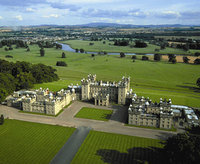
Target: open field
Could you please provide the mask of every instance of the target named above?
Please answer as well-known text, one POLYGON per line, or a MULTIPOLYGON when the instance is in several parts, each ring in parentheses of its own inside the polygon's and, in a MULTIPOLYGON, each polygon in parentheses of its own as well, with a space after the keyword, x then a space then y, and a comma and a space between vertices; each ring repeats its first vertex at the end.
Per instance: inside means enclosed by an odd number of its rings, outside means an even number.
MULTIPOLYGON (((190 60, 189 59, 189 63, 194 63, 194 60, 198 58, 200 58, 200 57, 188 56, 187 56, 190 60)), ((183 56, 176 56, 177 63, 178 62, 184 63, 183 62, 183 56)), ((169 59, 167 55, 162 55, 162 59, 166 61, 170 60, 169 59)))
POLYGON ((93 119, 95 120, 108 121, 112 113, 112 110, 108 110, 102 109, 91 108, 83 107, 75 116, 75 117, 80 118, 93 119))
MULTIPOLYGON (((139 95, 143 95, 150 98, 154 101, 158 101, 160 97, 165 98, 171 98, 173 104, 178 104, 191 106, 196 107, 200 107, 200 91, 196 85, 196 81, 200 76, 200 66, 196 65, 179 63, 175 64, 171 64, 165 61, 160 62, 146 61, 137 60, 133 63, 130 55, 123 58, 119 58, 119 56, 115 55, 95 56, 93 59, 90 54, 82 54, 78 53, 66 52, 66 58, 62 60, 61 56, 62 50, 57 50, 53 48, 45 49, 45 56, 40 58, 39 50, 38 46, 34 45, 30 47, 31 51, 26 53, 26 49, 15 49, 12 51, 6 51, 2 48, 0 48, 0 58, 15 62, 18 61, 25 61, 35 63, 43 63, 52 66, 57 69, 57 72, 60 78, 60 80, 56 82, 40 84, 35 85, 35 88, 41 88, 39 87, 48 88, 54 91, 67 87, 71 83, 75 84, 80 84, 80 80, 86 77, 89 73, 97 75, 97 79, 101 79, 107 81, 119 81, 123 75, 127 75, 131 77, 131 89, 139 95), (59 67, 55 66, 57 61, 65 61, 68 65, 68 67, 59 67), (5 55, 11 55, 15 58, 5 58, 5 55)), ((141 57, 139 54, 137 57, 141 57)))
MULTIPOLYGON (((192 54, 198 51, 196 50, 190 50, 190 52, 187 52, 181 49, 169 48, 168 47, 165 49, 158 52, 155 52, 155 49, 160 49, 160 47, 155 45, 150 44, 149 43, 147 48, 130 48, 130 46, 113 46, 114 42, 110 41, 106 41, 106 44, 103 44, 103 41, 90 41, 74 40, 70 40, 68 41, 64 41, 61 43, 65 43, 69 44, 72 48, 77 49, 83 48, 86 51, 98 52, 102 51, 111 52, 118 52, 144 54, 152 54, 156 53, 163 54, 185 54, 183 55, 192 54), (94 45, 89 45, 90 43, 94 43, 94 45)), ((133 43, 135 42, 131 43, 129 44, 135 44, 133 43)))
POLYGON ((151 139, 135 137, 128 136, 124 135, 120 135, 108 133, 94 131, 90 131, 90 133, 89 134, 77 153, 72 162, 72 164, 75 164, 80 163, 78 164, 87 163, 92 163, 99 164, 108 163, 112 164, 116 163, 120 164, 121 163, 131 164, 136 163, 150 163, 152 164, 161 163, 158 158, 159 158, 158 151, 159 153, 163 146, 160 142, 160 140, 151 139))
POLYGON ((65 143, 74 131, 74 128, 69 128, 58 126, 26 122, 22 121, 12 120, 5 120, 4 125, 0 126, 0 164, 9 164, 13 163, 18 164, 26 163, 33 164, 39 163, 43 164, 47 163, 48 164, 65 143))

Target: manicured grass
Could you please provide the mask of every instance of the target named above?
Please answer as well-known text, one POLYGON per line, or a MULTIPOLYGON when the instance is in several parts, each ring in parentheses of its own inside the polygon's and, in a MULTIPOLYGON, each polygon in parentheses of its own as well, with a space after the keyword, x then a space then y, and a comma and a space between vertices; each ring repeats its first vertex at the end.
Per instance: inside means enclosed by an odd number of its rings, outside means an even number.
MULTIPOLYGON (((150 44, 149 43, 147 48, 132 48, 129 46, 113 46, 114 42, 110 41, 106 41, 106 44, 103 44, 103 41, 92 41, 74 40, 70 40, 68 41, 64 41, 61 43, 66 43, 70 45, 72 48, 77 49, 83 48, 87 53, 87 51, 98 52, 102 51, 111 52, 123 52, 130 53, 147 54, 159 53, 162 54, 188 54, 195 53, 196 51, 196 50, 189 52, 187 52, 181 49, 169 48, 168 47, 165 49, 158 52, 155 51, 155 49, 160 49, 160 47, 155 45, 150 44), (94 43, 94 45, 89 45, 90 43, 94 43)), ((133 43, 130 44, 134 44, 134 41, 133 43)))
POLYGON ((111 110, 102 109, 90 108, 84 107, 74 116, 80 118, 92 119, 97 120, 108 121, 113 111, 111 110))
POLYGON ((139 126, 135 125, 125 124, 125 126, 135 127, 144 128, 158 130, 171 131, 176 132, 177 130, 177 129, 173 127, 170 129, 159 128, 147 126, 139 126))
POLYGON ((74 131, 74 128, 69 128, 58 126, 26 122, 22 121, 12 120, 5 120, 5 124, 0 126, 0 163, 5 164, 20 164, 25 163, 34 164, 39 163, 44 164, 48 164, 62 147, 74 131))
POLYGON ((155 164, 157 163, 161 163, 161 161, 159 161, 159 153, 163 146, 160 142, 160 140, 150 139, 123 135, 108 133, 94 131, 90 131, 89 135, 87 137, 74 158, 72 162, 72 164, 81 164, 85 163, 90 164, 117 163, 131 164, 138 163, 151 163, 155 164))
MULTIPOLYGON (((76 85, 76 84, 80 84, 80 80, 87 77, 88 74, 97 74, 97 79, 107 81, 120 81, 122 76, 127 75, 131 77, 131 87, 137 94, 141 96, 150 97, 154 101, 158 101, 160 97, 165 98, 171 98, 173 104, 178 104, 190 106, 195 107, 200 107, 200 91, 196 85, 196 81, 200 76, 200 66, 196 65, 179 63, 175 64, 171 64, 165 61, 158 62, 148 61, 142 61, 137 59, 135 62, 132 62, 131 56, 126 56, 125 58, 121 58, 117 55, 96 56, 92 59, 90 54, 82 54, 78 53, 66 52, 66 58, 63 59, 61 58, 62 50, 56 50, 55 48, 45 49, 45 56, 40 58, 39 50, 38 46, 34 45, 30 45, 31 52, 26 52, 26 49, 15 49, 12 51, 5 51, 4 48, 0 48, 0 58, 15 62, 18 61, 26 61, 34 63, 43 63, 52 66, 56 69, 59 76, 60 80, 55 82, 49 83, 38 84, 33 88, 49 88, 50 90, 57 91, 63 88, 67 88, 68 85, 72 83, 76 85), (68 67, 56 67, 56 61, 59 60, 65 61, 68 65, 68 67), (12 55, 14 58, 11 59, 5 58, 5 55, 12 55)), ((138 55, 137 58, 141 58, 141 55, 138 55)))

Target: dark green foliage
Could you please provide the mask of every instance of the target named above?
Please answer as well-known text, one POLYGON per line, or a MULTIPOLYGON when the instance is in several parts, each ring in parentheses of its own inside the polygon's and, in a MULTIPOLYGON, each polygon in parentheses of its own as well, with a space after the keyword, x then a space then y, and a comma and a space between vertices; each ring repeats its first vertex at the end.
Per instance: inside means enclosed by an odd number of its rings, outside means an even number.
POLYGON ((0 120, 0 125, 3 125, 4 123, 4 117, 5 116, 1 115, 0 120))
POLYGON ((23 89, 27 89, 33 87, 33 84, 36 83, 49 82, 58 80, 58 76, 55 73, 56 70, 49 66, 47 66, 43 64, 37 64, 33 65, 27 62, 18 62, 14 63, 3 60, 0 59, 0 81, 1 79, 0 86, 0 101, 3 101, 7 95, 12 93, 13 91, 23 89))
POLYGON ((75 52, 78 53, 80 51, 77 49, 75 49, 75 52))
POLYGON ((196 85, 200 87, 200 78, 198 78, 196 82, 196 85))
POLYGON ((200 137, 198 136, 192 135, 188 133, 184 133, 182 134, 178 134, 167 139, 167 140, 165 144, 164 149, 166 157, 166 163, 173 164, 180 164, 199 163, 200 159, 200 137))
POLYGON ((56 44, 56 49, 62 49, 62 45, 60 44, 56 44))
POLYGON ((91 57, 94 57, 96 55, 92 54, 91 53, 91 57))
POLYGON ((129 45, 129 41, 127 40, 123 40, 125 39, 121 40, 115 40, 114 45, 117 46, 128 46, 129 45))
POLYGON ((6 47, 4 48, 6 52, 7 51, 10 50, 6 47))
POLYGON ((134 58, 133 61, 134 62, 135 62, 134 58))
POLYGON ((137 58, 135 54, 134 56, 133 54, 132 59, 136 59, 137 58))
POLYGON ((5 89, 1 88, 0 89, 0 103, 3 102, 8 94, 5 89))
POLYGON ((162 54, 154 54, 154 60, 156 61, 160 61, 162 56, 160 55, 162 54))
POLYGON ((95 44, 93 43, 89 43, 90 46, 91 44, 91 46, 95 44))
POLYGON ((177 61, 176 58, 173 58, 171 62, 173 63, 171 64, 176 64, 177 61))
POLYGON ((194 64, 200 64, 200 58, 199 60, 198 58, 194 60, 194 64))
POLYGON ((45 55, 45 51, 44 48, 41 48, 40 51, 40 56, 44 57, 43 56, 45 55))
POLYGON ((142 60, 146 61, 150 59, 146 56, 142 56, 142 60))
POLYGON ((103 40, 103 44, 106 44, 105 40, 104 42, 103 40))
POLYGON ((29 46, 27 49, 27 52, 31 51, 30 50, 29 46))
POLYGON ((66 55, 63 51, 62 54, 62 58, 66 58, 66 55))
POLYGON ((13 58, 13 56, 9 55, 4 56, 7 58, 13 58))
POLYGON ((57 61, 56 66, 67 66, 67 64, 63 61, 57 61))
POLYGON ((200 57, 200 52, 196 52, 194 55, 198 57, 199 55, 200 57))
POLYGON ((84 49, 81 48, 80 51, 80 53, 84 53, 84 49))
POLYGON ((167 61, 171 62, 176 60, 173 59, 176 59, 176 55, 172 54, 168 54, 168 58, 169 60, 167 61))
POLYGON ((147 44, 145 42, 138 40, 136 41, 135 42, 135 47, 138 48, 146 48, 147 46, 147 44))
POLYGON ((121 58, 125 57, 125 54, 122 52, 120 52, 120 56, 121 58))
POLYGON ((185 63, 189 63, 189 60, 191 60, 187 57, 183 57, 183 62, 185 63))

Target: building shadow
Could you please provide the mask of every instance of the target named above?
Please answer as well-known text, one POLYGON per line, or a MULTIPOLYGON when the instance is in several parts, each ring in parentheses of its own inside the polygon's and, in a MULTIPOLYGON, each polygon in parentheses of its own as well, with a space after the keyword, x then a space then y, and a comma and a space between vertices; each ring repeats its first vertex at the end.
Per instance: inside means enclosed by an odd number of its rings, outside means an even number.
POLYGON ((154 147, 140 148, 142 147, 135 147, 130 149, 129 150, 128 148, 127 153, 122 153, 116 150, 105 149, 101 149, 97 150, 96 155, 100 156, 102 161, 105 163, 112 164, 141 164, 146 163, 151 164, 155 164, 166 163, 162 160, 164 160, 164 156, 163 149, 154 147))
POLYGON ((195 92, 200 93, 200 88, 196 87, 187 86, 181 85, 175 85, 178 87, 189 89, 195 92))
POLYGON ((119 122, 123 123, 127 123, 128 113, 128 107, 126 106, 116 105, 112 105, 111 108, 113 109, 113 113, 110 118, 110 120, 119 122))

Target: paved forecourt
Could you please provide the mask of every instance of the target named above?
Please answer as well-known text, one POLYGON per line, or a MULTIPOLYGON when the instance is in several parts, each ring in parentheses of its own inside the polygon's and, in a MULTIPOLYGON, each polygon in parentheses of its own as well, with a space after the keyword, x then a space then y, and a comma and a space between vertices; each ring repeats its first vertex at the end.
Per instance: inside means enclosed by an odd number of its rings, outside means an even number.
POLYGON ((140 128, 134 127, 124 126, 127 116, 127 112, 125 107, 116 105, 111 108, 97 106, 87 103, 76 101, 75 101, 58 116, 56 117, 41 115, 32 114, 19 112, 20 111, 16 109, 11 107, 0 105, 0 114, 4 114, 5 118, 7 118, 25 121, 41 123, 48 124, 64 126, 73 127, 80 127, 78 126, 90 127, 94 130, 99 131, 113 133, 135 136, 148 138, 159 139, 165 139, 172 135, 177 134, 176 132, 157 130, 140 128), (82 107, 100 108, 105 109, 113 109, 113 113, 109 121, 102 121, 86 119, 78 118, 73 117, 79 112, 82 107))

